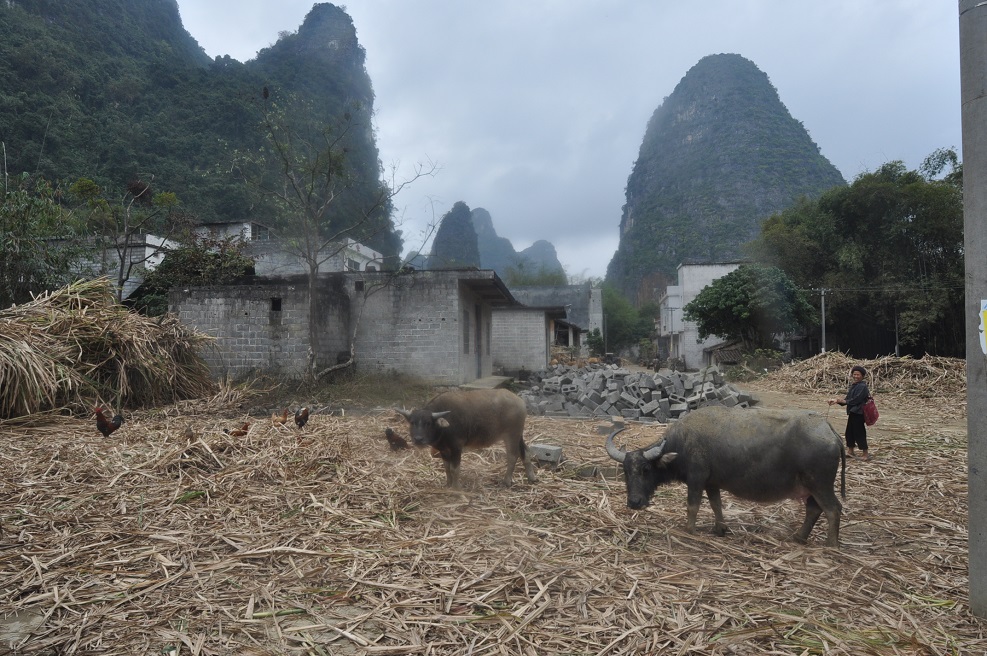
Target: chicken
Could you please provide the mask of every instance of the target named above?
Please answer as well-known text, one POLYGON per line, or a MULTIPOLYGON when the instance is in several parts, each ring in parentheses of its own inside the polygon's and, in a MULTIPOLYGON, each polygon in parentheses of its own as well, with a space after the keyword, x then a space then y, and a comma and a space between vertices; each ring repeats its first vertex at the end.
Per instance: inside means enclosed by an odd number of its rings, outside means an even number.
POLYGON ((250 427, 250 422, 245 422, 238 428, 232 430, 230 429, 223 429, 223 432, 228 435, 234 437, 238 437, 247 435, 250 427))
POLYGON ((124 422, 123 416, 118 414, 109 419, 107 417, 102 406, 96 406, 94 409, 94 414, 96 421, 97 430, 105 437, 107 437, 121 427, 124 422))
POLYGON ((410 446, 406 439, 398 435, 389 427, 386 427, 384 434, 390 446, 391 450, 398 451, 396 450, 406 449, 410 446))
POLYGON ((296 426, 300 429, 302 429, 308 421, 310 413, 309 407, 303 407, 296 410, 294 415, 294 419, 296 426))
POLYGON ((271 416, 272 423, 275 427, 280 426, 284 426, 288 419, 289 411, 286 407, 281 415, 276 414, 276 413, 271 416))
POLYGON ((190 441, 195 439, 196 437, 195 433, 191 424, 186 427, 183 436, 185 439, 190 441))

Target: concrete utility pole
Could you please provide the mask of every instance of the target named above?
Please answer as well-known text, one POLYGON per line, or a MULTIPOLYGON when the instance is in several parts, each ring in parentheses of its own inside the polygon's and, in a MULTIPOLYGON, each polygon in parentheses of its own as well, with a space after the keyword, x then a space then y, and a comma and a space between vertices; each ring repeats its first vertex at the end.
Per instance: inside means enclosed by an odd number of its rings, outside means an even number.
POLYGON ((980 617, 987 617, 987 342, 984 337, 987 326, 987 0, 959 0, 959 37, 960 53, 964 212, 965 292, 968 417, 968 453, 969 599, 971 612, 980 617))
POLYGON ((831 290, 825 288, 814 288, 813 291, 819 291, 821 296, 821 353, 826 353, 826 315, 825 296, 826 292, 831 290))

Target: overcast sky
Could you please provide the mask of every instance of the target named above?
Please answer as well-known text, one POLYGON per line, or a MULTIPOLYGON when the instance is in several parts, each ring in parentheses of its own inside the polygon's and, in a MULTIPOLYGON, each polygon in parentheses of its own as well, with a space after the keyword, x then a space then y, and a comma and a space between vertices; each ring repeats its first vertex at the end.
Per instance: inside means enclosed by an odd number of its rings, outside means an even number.
MULTIPOLYGON (((708 54, 737 52, 767 74, 786 107, 848 181, 895 159, 914 169, 937 147, 961 147, 957 2, 942 0, 707 0, 700 2, 673 0, 351 0, 343 5, 354 22, 374 89, 378 145, 385 168, 396 167, 398 179, 410 177, 417 162, 433 161, 440 167, 436 176, 418 181, 394 199, 407 249, 418 249, 427 224, 442 217, 457 200, 490 211, 496 231, 521 250, 540 238, 553 242, 570 277, 602 277, 616 248, 625 186, 651 115, 691 67, 708 54)), ((210 56, 227 55, 245 62, 276 41, 280 31, 295 32, 315 3, 310 0, 177 0, 185 27, 210 56)))

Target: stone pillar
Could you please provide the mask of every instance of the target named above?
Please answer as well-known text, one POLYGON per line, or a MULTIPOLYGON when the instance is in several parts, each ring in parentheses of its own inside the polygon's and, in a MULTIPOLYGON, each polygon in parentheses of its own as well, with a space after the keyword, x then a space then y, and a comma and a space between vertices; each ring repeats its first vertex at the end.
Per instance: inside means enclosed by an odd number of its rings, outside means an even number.
POLYGON ((968 504, 969 546, 969 597, 971 612, 980 617, 987 617, 987 348, 984 319, 987 315, 987 4, 980 0, 959 0, 959 26, 964 207, 965 296, 968 412, 968 453, 969 481, 968 504))

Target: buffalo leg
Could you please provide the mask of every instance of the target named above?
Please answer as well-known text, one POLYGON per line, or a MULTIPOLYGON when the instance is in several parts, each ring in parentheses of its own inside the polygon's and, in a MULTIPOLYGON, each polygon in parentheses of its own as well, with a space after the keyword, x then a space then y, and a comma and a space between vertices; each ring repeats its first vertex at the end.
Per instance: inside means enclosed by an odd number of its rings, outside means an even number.
POLYGON ((834 510, 826 510, 827 524, 827 547, 839 548, 839 532, 841 513, 841 508, 839 507, 834 510))
POLYGON ((822 508, 813 496, 809 496, 806 500, 806 515, 802 526, 795 535, 795 540, 803 544, 807 542, 809 534, 822 513, 822 508))
POLYGON ((722 506, 719 488, 707 487, 706 492, 711 507, 714 513, 715 520, 714 527, 714 534, 721 537, 725 535, 727 530, 722 512, 722 506))
MULTIPOLYGON (((834 492, 828 489, 825 489, 819 493, 814 495, 825 514, 827 519, 827 547, 839 548, 839 533, 842 505, 834 492)), ((807 530, 806 537, 809 535, 807 530)))
POLYGON ((459 478, 460 465, 462 452, 457 449, 453 449, 448 453, 443 452, 442 456, 445 467, 447 482, 447 487, 457 489, 460 487, 459 478))
POLYGON ((699 509, 701 502, 703 490, 701 487, 696 487, 689 485, 687 493, 687 514, 688 518, 687 525, 687 531, 690 533, 695 533, 696 522, 699 509))
POLYGON ((529 483, 534 483, 537 479, 535 475, 533 465, 528 457, 526 445, 524 444, 523 439, 519 439, 516 443, 512 440, 508 440, 504 443, 507 448, 507 468, 503 484, 506 487, 512 487, 513 475, 516 465, 518 459, 520 459, 524 467, 527 479, 529 483))

